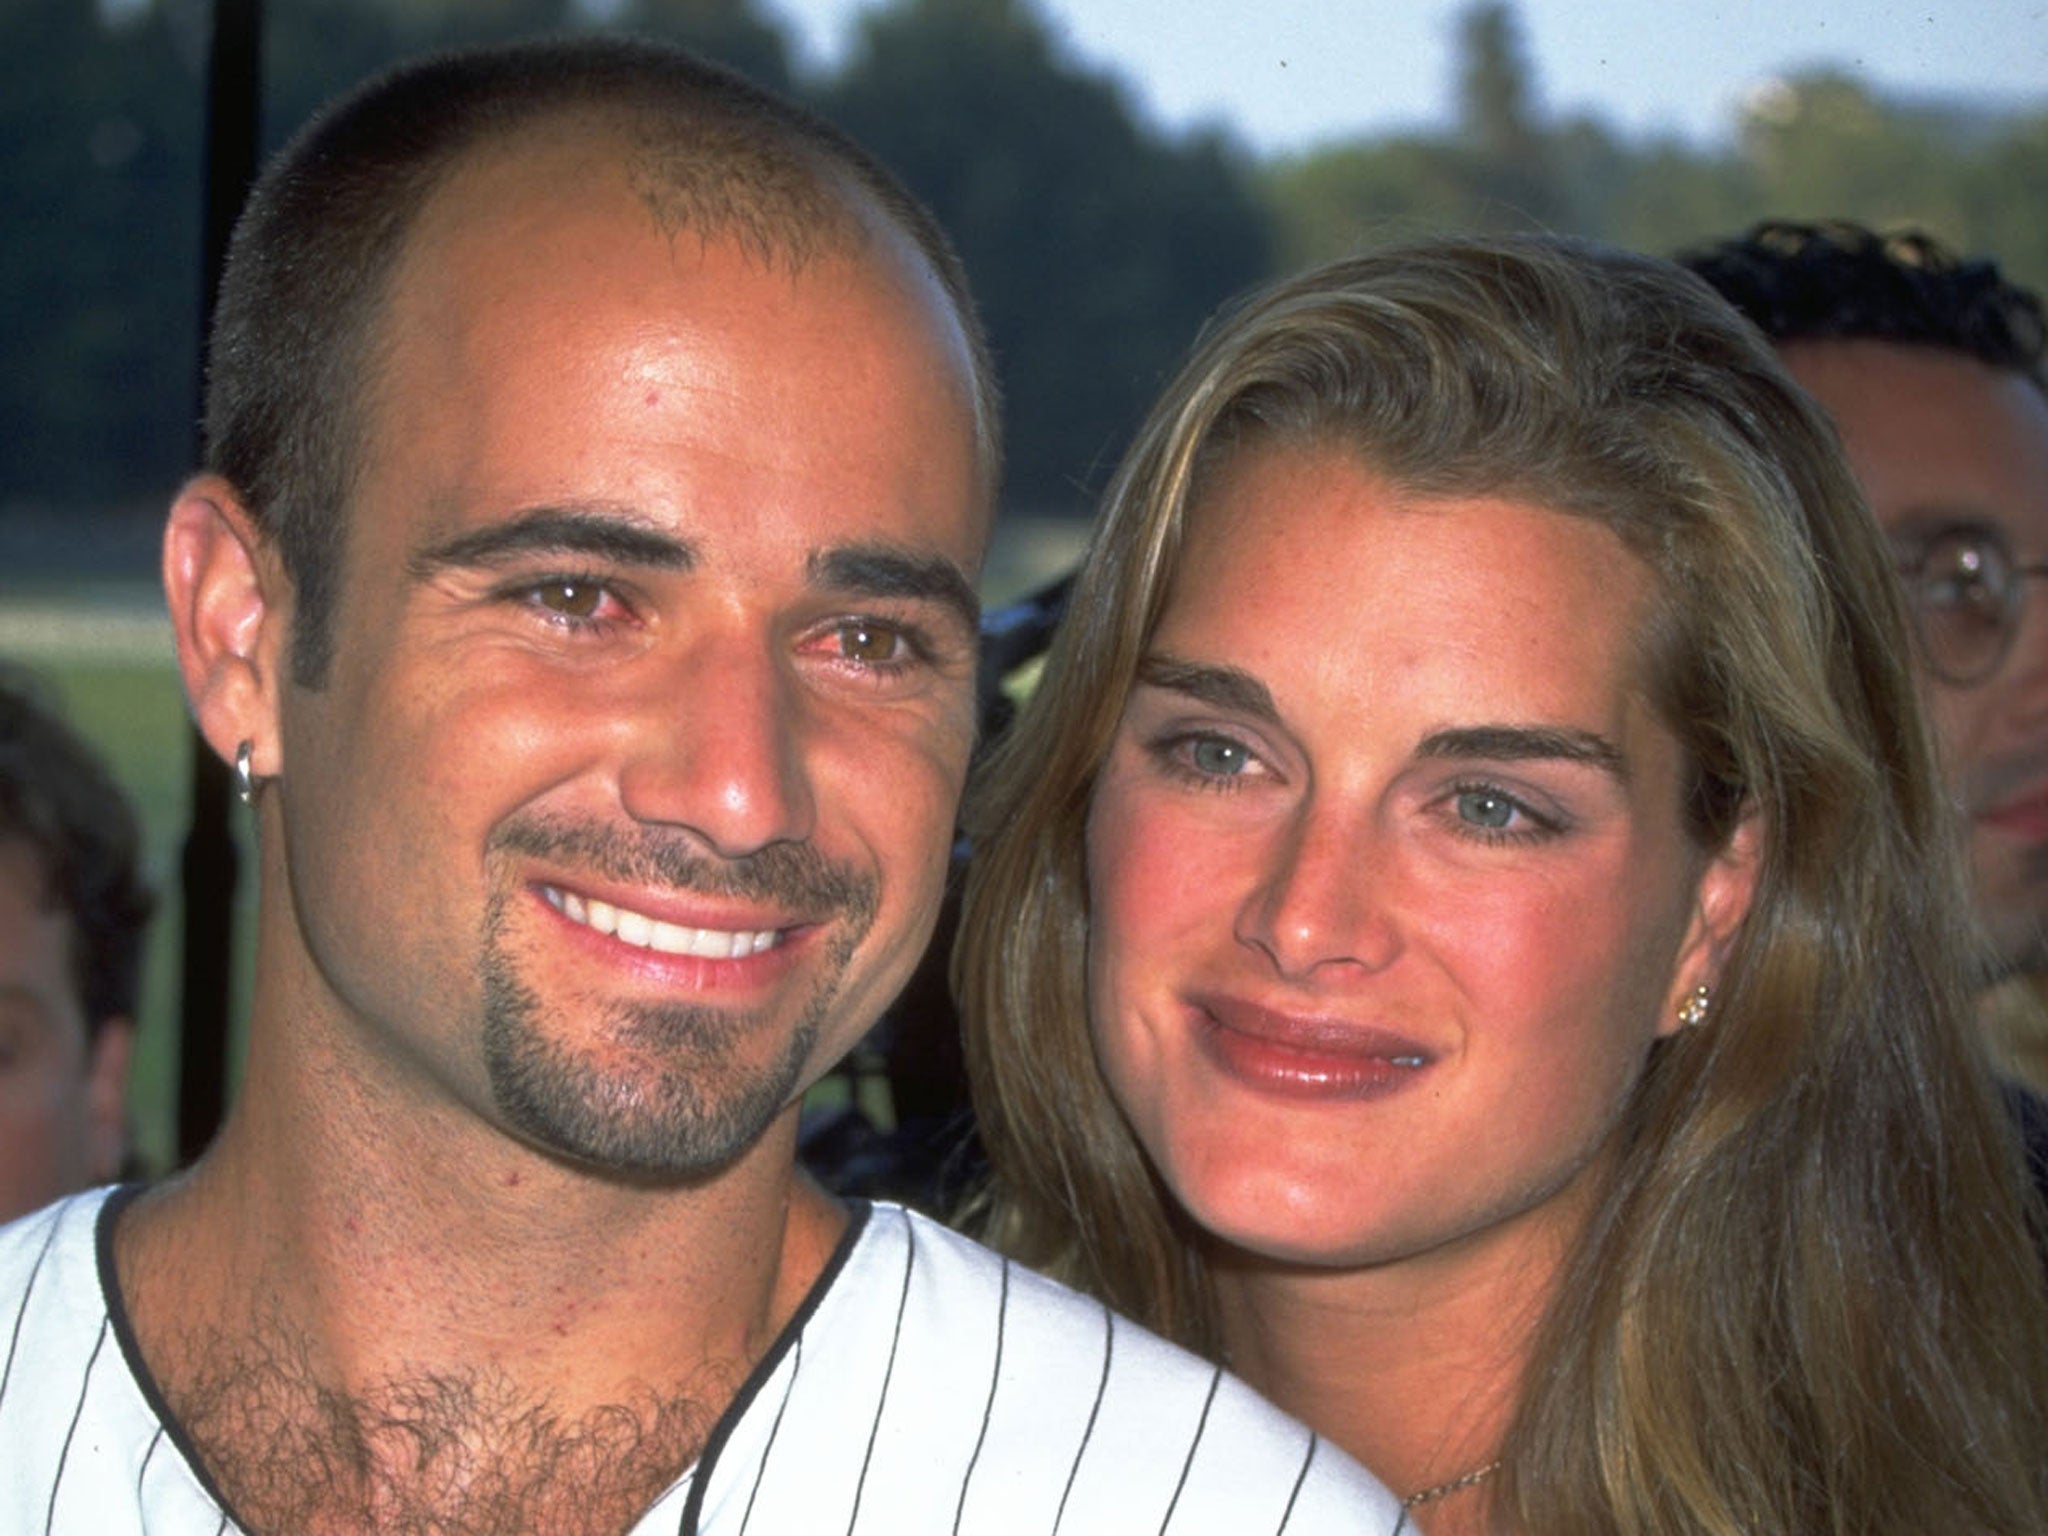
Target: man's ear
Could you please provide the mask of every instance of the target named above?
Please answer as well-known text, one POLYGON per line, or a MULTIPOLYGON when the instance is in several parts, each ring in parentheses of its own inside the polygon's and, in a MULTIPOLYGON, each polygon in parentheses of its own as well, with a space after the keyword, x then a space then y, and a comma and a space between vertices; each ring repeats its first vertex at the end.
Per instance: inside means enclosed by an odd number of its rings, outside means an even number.
POLYGON ((182 679, 201 733, 222 760, 232 761, 241 742, 251 743, 253 773, 264 778, 280 771, 277 714, 287 656, 290 593, 279 562, 233 487, 216 475, 201 475, 186 485, 172 506, 164 537, 163 576, 182 679))
POLYGON ((1691 921, 1677 958, 1670 990, 1657 1030, 1659 1038, 1711 1018, 1711 989, 1717 983, 1728 953, 1750 909, 1761 867, 1765 843, 1761 817, 1752 805, 1746 808, 1723 848, 1709 858, 1699 878, 1691 921))

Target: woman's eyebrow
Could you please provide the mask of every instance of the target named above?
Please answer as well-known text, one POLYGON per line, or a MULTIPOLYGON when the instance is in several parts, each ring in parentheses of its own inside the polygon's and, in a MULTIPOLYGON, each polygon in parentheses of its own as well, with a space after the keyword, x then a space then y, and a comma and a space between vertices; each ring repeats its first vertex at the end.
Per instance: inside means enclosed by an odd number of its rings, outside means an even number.
POLYGON ((1525 727, 1491 724, 1449 729, 1429 734, 1420 744, 1417 755, 1428 758, 1479 759, 1499 761, 1558 760, 1587 764, 1601 769, 1625 785, 1631 776, 1627 759, 1618 746, 1597 732, 1565 727, 1525 727))
POLYGON ((1219 709, 1244 714, 1278 725, 1281 719, 1269 689, 1253 675, 1235 667, 1191 662, 1155 651, 1142 657, 1137 670, 1137 680, 1142 684, 1183 694, 1219 709))

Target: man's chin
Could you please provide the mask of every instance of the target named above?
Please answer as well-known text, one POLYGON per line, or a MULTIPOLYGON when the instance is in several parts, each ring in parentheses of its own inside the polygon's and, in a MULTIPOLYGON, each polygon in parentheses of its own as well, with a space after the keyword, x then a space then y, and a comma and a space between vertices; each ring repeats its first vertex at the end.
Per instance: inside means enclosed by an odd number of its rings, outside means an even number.
POLYGON ((611 1049, 579 1048, 553 1036, 528 993, 497 991, 486 1017, 483 1055, 494 1101, 505 1121, 529 1142, 574 1166, 635 1182, 686 1183, 712 1178, 742 1158, 794 1100, 815 1046, 817 1019, 809 1014, 790 1028, 764 1031, 758 1022, 713 1010, 682 1006, 642 1008, 611 1022, 611 1049), (753 1059, 746 1040, 764 1033, 779 1036, 768 1059, 753 1059))
POLYGON ((637 1084, 631 1099, 573 1071, 565 1072, 555 1070, 493 1078, 500 1112, 517 1132, 541 1150, 584 1171, 629 1183, 659 1185, 690 1184, 713 1179, 744 1158, 788 1108, 794 1088, 794 1075, 778 1072, 713 1088, 702 1082, 657 1080, 650 1093, 647 1084, 637 1084))

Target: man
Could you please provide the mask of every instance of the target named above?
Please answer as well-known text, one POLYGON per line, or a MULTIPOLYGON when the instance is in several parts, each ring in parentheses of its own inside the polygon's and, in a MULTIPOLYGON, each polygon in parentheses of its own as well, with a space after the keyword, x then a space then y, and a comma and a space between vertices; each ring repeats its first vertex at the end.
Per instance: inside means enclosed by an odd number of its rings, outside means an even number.
POLYGON ((1400 1517, 1381 1489, 1230 1380, 898 1208, 842 1208, 794 1171, 797 1102, 909 974, 934 919, 971 735, 976 576, 996 477, 994 391, 957 264, 929 220, 864 153, 801 112, 675 53, 589 40, 430 60, 375 83, 310 127, 256 189, 224 278, 208 403, 209 467, 174 503, 165 539, 166 588, 195 717, 255 808, 260 854, 253 1016, 243 1090, 217 1143, 187 1177, 136 1198, 79 1197, 0 1236, 0 1314, 20 1341, 0 1385, 0 1528, 64 1531, 687 1531, 1390 1530, 1400 1517))
POLYGON ((1742 238, 1689 253, 1682 259, 1774 339, 1789 370, 1832 416, 1863 491, 1894 543, 1916 625, 1924 693, 1968 830, 1978 915, 1989 942, 1994 980, 2013 979, 1988 1010, 2029 1080, 2048 1089, 2048 1041, 2023 993, 2048 978, 2048 605, 2029 583, 2048 574, 2048 332, 2037 297, 2007 282, 1989 260, 1960 260, 1923 234, 1881 236, 1851 224, 1765 223, 1742 238))
POLYGON ((153 901, 139 874, 139 833, 127 798, 94 751, 77 736, 26 672, 0 667, 0 1220, 13 1219, 61 1195, 116 1176, 125 1151, 125 1090, 145 932, 153 901))

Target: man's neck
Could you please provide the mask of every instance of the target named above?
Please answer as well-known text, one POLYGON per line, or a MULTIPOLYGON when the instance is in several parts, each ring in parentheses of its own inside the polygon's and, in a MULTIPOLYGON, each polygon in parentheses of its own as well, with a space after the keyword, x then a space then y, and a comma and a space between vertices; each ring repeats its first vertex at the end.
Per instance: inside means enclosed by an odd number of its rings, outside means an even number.
POLYGON ((256 1530, 624 1530, 697 1455, 705 1435, 820 1274, 844 1226, 844 1212, 794 1172, 794 1109, 727 1171, 687 1188, 649 1188, 573 1169, 458 1117, 376 1118, 352 1128, 350 1105, 292 1106, 292 1087, 251 1081, 220 1143, 190 1175, 130 1207, 116 1232, 116 1270, 140 1349, 163 1395, 238 1515, 256 1530))

